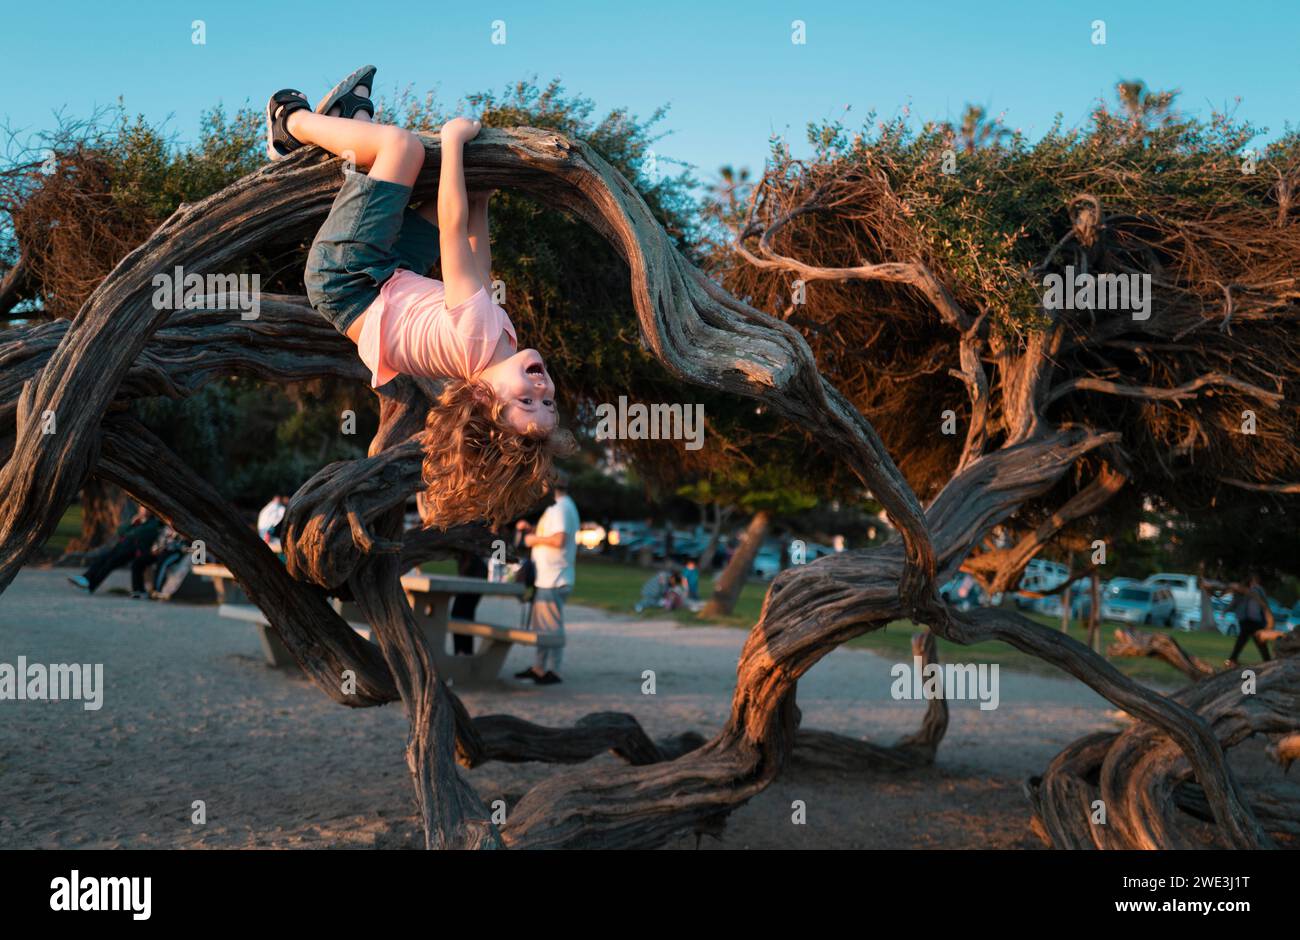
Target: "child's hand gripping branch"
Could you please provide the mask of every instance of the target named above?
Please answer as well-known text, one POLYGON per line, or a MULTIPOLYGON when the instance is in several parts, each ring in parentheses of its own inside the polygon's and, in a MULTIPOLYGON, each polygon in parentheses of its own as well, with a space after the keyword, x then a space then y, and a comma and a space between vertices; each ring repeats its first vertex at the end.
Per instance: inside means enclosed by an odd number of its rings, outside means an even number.
POLYGON ((430 409, 424 441, 425 525, 443 527, 485 519, 502 526, 536 503, 551 473, 553 455, 568 446, 567 432, 558 430, 554 386, 536 349, 518 350, 515 330, 506 312, 492 301, 488 216, 489 193, 466 193, 463 146, 480 132, 480 122, 461 117, 448 121, 441 130, 442 158, 437 199, 411 208, 409 199, 425 158, 424 144, 417 135, 394 126, 371 123, 374 110, 369 98, 376 69, 367 65, 344 80, 311 111, 302 93, 287 89, 273 95, 267 108, 268 152, 274 161, 307 144, 319 146, 352 162, 358 171, 349 173, 309 252, 304 279, 309 299, 317 311, 356 343, 377 388, 399 374, 447 379, 436 407, 430 409), (443 280, 424 277, 440 254, 443 280))

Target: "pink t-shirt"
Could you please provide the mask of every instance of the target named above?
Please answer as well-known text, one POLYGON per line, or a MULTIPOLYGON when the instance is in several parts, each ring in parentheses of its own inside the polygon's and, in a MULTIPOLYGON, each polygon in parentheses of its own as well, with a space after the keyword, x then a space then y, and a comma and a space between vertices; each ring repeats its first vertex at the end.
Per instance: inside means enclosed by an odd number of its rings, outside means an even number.
POLYGON ((451 309, 445 306, 443 283, 400 268, 385 282, 367 312, 358 343, 359 356, 372 372, 372 387, 380 387, 400 373, 416 376, 472 378, 488 366, 504 331, 517 349, 516 332, 506 312, 491 301, 485 287, 451 309))

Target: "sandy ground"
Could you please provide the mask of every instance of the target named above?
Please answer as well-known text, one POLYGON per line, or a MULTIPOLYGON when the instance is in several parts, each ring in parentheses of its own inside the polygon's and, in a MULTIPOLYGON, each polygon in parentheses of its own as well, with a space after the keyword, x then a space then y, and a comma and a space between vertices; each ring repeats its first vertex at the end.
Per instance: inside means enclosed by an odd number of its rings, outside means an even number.
MULTIPOLYGON (((402 847, 416 844, 413 803, 402 752, 406 725, 400 706, 354 710, 335 705, 300 677, 265 667, 253 626, 219 618, 214 607, 133 601, 111 589, 126 585, 121 572, 90 598, 66 584, 66 570, 25 569, 0 599, 0 662, 103 663, 104 705, 89 712, 78 702, 0 702, 0 847, 402 847), (206 825, 190 822, 195 799, 206 802, 206 825)), ((790 772, 732 816, 723 840, 704 839, 703 848, 890 848, 1041 847, 1031 833, 1021 780, 1040 771, 1065 744, 1090 731, 1120 727, 1122 717, 1090 690, 1074 681, 1002 671, 999 708, 982 712, 973 701, 953 703, 951 724, 934 768, 911 773, 790 772), (791 803, 806 804, 807 824, 793 825, 791 803)), ((726 719, 744 630, 682 627, 571 607, 563 686, 541 687, 507 681, 483 691, 459 690, 471 714, 510 712, 544 725, 565 726, 591 711, 632 712, 654 738, 693 728, 709 737, 726 719), (656 670, 657 695, 642 695, 642 671, 656 670)), ((860 649, 831 652, 799 685, 804 725, 886 743, 916 729, 925 704, 890 698, 890 660, 860 649)), ((490 764, 465 773, 487 800, 505 798, 509 806, 556 767, 490 764)), ((518 617, 512 600, 484 599, 479 617, 506 624, 518 617)), ((510 673, 527 665, 531 652, 517 647, 506 664, 510 673)), ((696 848, 696 838, 687 834, 673 847, 696 848)))

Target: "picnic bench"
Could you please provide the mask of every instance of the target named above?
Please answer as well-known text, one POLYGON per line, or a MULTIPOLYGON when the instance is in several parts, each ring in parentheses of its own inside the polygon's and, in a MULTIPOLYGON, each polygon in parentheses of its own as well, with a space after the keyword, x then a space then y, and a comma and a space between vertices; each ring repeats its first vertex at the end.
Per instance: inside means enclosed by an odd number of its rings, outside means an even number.
MULTIPOLYGON (((463 685, 488 682, 497 677, 513 645, 543 646, 562 645, 562 638, 525 629, 453 619, 449 615, 455 595, 470 593, 522 597, 524 586, 514 582, 491 582, 484 579, 445 575, 421 574, 403 576, 401 583, 408 601, 434 655, 439 676, 449 683, 463 685), (454 655, 449 648, 449 636, 477 637, 476 648, 471 655, 454 655)), ((194 565, 194 573, 212 581, 219 603, 219 616, 252 623, 256 626, 267 663, 277 669, 297 665, 263 613, 249 601, 230 571, 223 564, 194 565)), ((354 630, 367 639, 372 639, 369 625, 364 622, 354 604, 333 599, 332 604, 354 630)))

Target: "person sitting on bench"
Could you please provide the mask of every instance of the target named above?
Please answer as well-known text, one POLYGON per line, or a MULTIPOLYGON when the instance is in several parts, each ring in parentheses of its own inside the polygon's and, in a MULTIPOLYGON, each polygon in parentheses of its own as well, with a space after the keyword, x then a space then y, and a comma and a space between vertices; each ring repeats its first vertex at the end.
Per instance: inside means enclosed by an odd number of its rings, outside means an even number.
POLYGON ((162 527, 161 521, 147 509, 141 507, 128 524, 118 529, 119 539, 111 549, 104 553, 81 575, 69 577, 69 583, 92 594, 113 570, 133 562, 137 558, 150 555, 152 547, 162 527))

